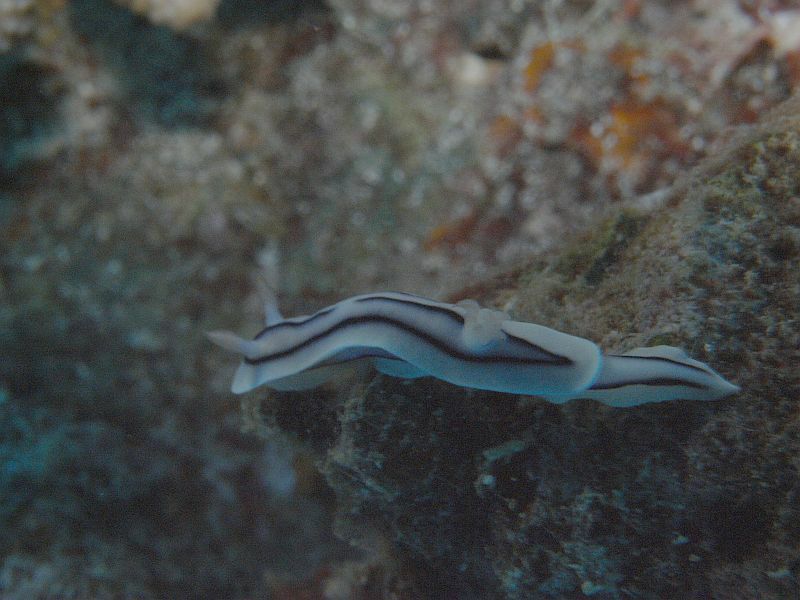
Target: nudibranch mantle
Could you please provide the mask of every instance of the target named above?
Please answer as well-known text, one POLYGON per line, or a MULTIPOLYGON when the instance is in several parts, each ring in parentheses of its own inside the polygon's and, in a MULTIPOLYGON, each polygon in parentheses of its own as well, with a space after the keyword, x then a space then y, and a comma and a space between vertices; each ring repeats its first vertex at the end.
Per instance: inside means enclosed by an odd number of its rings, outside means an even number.
POLYGON ((707 366, 671 346, 641 347, 621 355, 603 355, 594 342, 539 325, 511 320, 505 313, 481 307, 471 300, 450 304, 403 293, 389 292, 360 295, 347 299, 310 315, 285 319, 271 306, 266 327, 249 341, 225 331, 209 332, 209 338, 220 346, 245 356, 233 379, 232 393, 245 393, 261 385, 283 390, 312 388, 332 377, 343 363, 368 359, 378 371, 391 376, 407 378, 430 376, 461 386, 517 394, 534 395, 559 403, 576 398, 592 398, 612 406, 628 406, 675 399, 715 400, 739 390, 707 366))

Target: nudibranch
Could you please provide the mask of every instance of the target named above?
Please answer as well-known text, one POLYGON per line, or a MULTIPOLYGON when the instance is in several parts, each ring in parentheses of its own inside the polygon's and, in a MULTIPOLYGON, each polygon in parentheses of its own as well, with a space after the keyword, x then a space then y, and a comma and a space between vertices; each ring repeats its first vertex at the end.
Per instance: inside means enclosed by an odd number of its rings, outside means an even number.
POLYGON ((368 359, 378 371, 394 377, 411 378, 430 376, 461 386, 499 392, 539 396, 556 403, 578 398, 592 398, 611 406, 625 407, 676 399, 715 400, 738 391, 738 387, 730 383, 706 365, 687 356, 682 350, 668 346, 635 349, 626 353, 603 355, 595 342, 535 324, 511 320, 504 312, 481 307, 470 299, 453 305, 403 293, 387 292, 354 296, 308 316, 285 318, 272 306, 267 312, 267 326, 249 341, 229 332, 217 331, 207 334, 214 343, 245 356, 234 377, 231 391, 240 395, 264 384, 278 390, 298 390, 317 386, 333 376, 343 363, 368 359))

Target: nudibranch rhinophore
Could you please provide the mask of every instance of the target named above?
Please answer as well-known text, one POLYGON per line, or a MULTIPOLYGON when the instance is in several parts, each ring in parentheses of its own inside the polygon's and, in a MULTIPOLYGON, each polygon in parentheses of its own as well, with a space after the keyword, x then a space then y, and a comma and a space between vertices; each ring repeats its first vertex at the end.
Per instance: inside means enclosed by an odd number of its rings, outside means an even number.
POLYGON ((342 364, 367 359, 382 373, 401 378, 434 377, 460 386, 515 394, 536 395, 558 404, 575 398, 592 398, 611 406, 623 407, 676 399, 715 400, 740 390, 703 363, 689 358, 682 350, 668 346, 638 348, 622 354, 603 355, 594 342, 539 325, 511 320, 504 312, 481 307, 471 300, 448 304, 404 293, 387 292, 361 295, 346 299, 311 315, 284 319, 273 306, 268 312, 267 326, 250 341, 224 331, 209 332, 209 338, 220 346, 245 356, 232 382, 231 391, 240 395, 264 384, 280 391, 313 388, 333 376, 342 364))

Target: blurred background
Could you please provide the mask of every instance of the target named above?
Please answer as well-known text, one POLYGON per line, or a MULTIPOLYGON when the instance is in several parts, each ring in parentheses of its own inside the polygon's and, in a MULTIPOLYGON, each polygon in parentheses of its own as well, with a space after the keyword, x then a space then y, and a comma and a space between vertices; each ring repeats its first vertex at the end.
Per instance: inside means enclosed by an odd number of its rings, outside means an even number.
POLYGON ((203 332, 221 327, 252 335, 263 323, 261 281, 275 289, 285 314, 304 314, 358 292, 393 289, 446 298, 544 253, 622 207, 657 207, 675 179, 717 148, 730 126, 749 123, 791 95, 800 81, 800 11, 791 0, 544 0, 0 0, 0 561, 0 594, 4 598, 373 598, 384 594, 378 558, 363 555, 332 534, 335 496, 315 467, 315 419, 336 424, 335 406, 310 403, 303 443, 262 424, 228 390, 235 360, 208 343, 203 332))

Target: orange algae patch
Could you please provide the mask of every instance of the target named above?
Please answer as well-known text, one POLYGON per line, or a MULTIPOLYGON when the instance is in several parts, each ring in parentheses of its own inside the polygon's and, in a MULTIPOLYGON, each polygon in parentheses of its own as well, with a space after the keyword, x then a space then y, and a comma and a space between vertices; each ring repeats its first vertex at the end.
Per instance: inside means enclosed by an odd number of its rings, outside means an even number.
POLYGON ((554 61, 556 46, 555 42, 549 41, 531 50, 529 60, 523 71, 524 80, 525 82, 524 87, 527 92, 534 92, 538 87, 545 72, 550 69, 554 61))
POLYGON ((509 115, 499 115, 493 119, 488 128, 488 136, 497 154, 501 157, 505 157, 509 155, 522 138, 523 134, 521 125, 509 115))
POLYGON ((555 59, 556 52, 561 48, 565 48, 582 52, 586 50, 585 44, 579 39, 571 40, 570 39, 558 41, 548 41, 534 48, 530 52, 528 62, 523 70, 524 87, 525 91, 532 93, 537 90, 545 73, 553 66, 555 59))
POLYGON ((636 18, 640 15, 642 7, 642 0, 623 0, 621 8, 618 17, 623 21, 630 21, 636 18))
POLYGON ((545 117, 542 111, 538 107, 534 106, 530 106, 525 108, 522 115, 524 120, 530 122, 535 123, 540 125, 544 123, 545 117))
POLYGON ((623 69, 627 77, 632 83, 641 84, 645 84, 649 82, 650 78, 646 73, 637 72, 636 63, 644 57, 644 51, 629 45, 621 44, 612 49, 608 56, 609 60, 614 64, 623 69))
POLYGON ((442 224, 435 227, 428 236, 423 245, 425 250, 430 251, 443 246, 453 246, 466 243, 477 227, 479 216, 477 210, 473 210, 468 214, 461 218, 451 222, 442 224))
POLYGON ((788 80, 793 90, 797 88, 800 83, 800 50, 794 50, 786 53, 784 59, 786 63, 788 80))
POLYGON ((468 214, 461 218, 436 226, 427 237, 423 244, 423 249, 427 251, 440 250, 449 251, 465 244, 476 244, 484 248, 495 247, 512 234, 518 224, 513 217, 507 214, 493 215, 487 214, 486 207, 478 207, 472 209, 468 214))
POLYGON ((592 160, 597 165, 605 169, 634 171, 642 169, 648 163, 669 155, 677 155, 683 157, 689 150, 685 142, 679 139, 677 117, 669 106, 660 101, 644 103, 634 100, 627 100, 614 104, 609 111, 609 125, 598 135, 594 135, 587 126, 581 126, 573 133, 573 138, 592 160))

